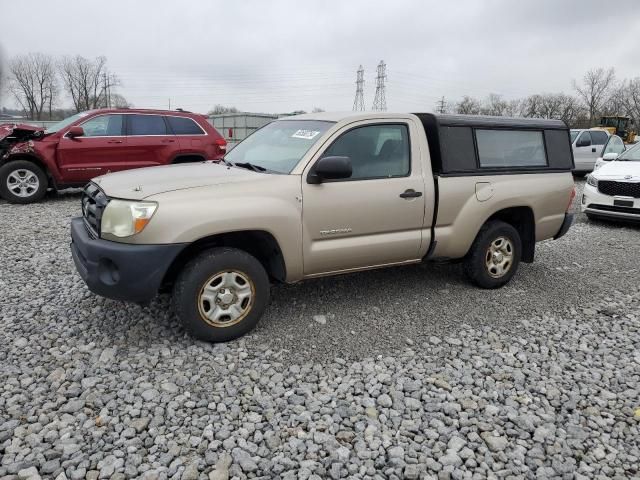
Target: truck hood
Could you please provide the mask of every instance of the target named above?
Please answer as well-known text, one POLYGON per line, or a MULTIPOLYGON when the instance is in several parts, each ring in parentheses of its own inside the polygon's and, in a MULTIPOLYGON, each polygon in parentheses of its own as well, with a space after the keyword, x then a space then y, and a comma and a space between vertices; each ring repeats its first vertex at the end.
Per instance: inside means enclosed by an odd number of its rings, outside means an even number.
POLYGON ((204 162, 151 167, 112 173, 94 178, 93 182, 100 186, 107 196, 115 198, 139 200, 162 193, 178 190, 231 183, 254 181, 272 176, 269 174, 259 173, 236 167, 230 167, 223 164, 208 161, 204 162))
POLYGON ((597 180, 616 180, 620 179, 629 180, 635 180, 640 181, 640 161, 620 161, 614 160, 606 163, 592 174, 597 180))
POLYGON ((13 143, 42 137, 45 133, 43 128, 30 125, 5 123, 6 124, 0 124, 0 141, 7 139, 13 143))

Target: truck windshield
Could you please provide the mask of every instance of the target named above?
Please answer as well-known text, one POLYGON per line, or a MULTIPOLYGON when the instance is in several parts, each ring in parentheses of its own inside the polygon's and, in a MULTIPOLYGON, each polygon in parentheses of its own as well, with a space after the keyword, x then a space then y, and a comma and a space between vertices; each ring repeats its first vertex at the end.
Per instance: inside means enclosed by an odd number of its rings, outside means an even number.
POLYGON ((82 112, 77 113, 58 122, 48 127, 45 131, 45 133, 55 133, 62 129, 66 127, 77 120, 88 115, 90 111, 82 112))
POLYGON ((333 123, 328 121, 306 120, 281 120, 273 122, 258 130, 236 146, 225 156, 225 160, 234 164, 249 164, 265 171, 289 174, 309 149, 319 140, 322 135, 333 123))

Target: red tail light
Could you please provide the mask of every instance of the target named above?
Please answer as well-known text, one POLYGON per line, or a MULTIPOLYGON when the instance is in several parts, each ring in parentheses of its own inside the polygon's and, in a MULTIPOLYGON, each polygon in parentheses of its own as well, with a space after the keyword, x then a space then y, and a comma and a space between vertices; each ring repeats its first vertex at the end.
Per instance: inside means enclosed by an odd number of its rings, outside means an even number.
POLYGON ((566 210, 566 212, 570 212, 568 211, 572 208, 571 207, 576 195, 576 190, 575 185, 572 189, 569 200, 566 210))
POLYGON ((216 138, 218 139, 214 140, 214 145, 216 146, 218 153, 222 154, 226 153, 227 147, 227 143, 225 139, 223 138, 216 138))

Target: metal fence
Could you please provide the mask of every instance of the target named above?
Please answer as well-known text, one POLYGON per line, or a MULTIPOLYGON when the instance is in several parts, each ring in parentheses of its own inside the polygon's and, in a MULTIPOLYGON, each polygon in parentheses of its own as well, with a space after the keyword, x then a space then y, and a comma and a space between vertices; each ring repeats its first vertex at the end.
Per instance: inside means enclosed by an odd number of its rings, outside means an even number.
POLYGON ((249 113, 231 113, 229 114, 221 114, 209 116, 209 121, 225 139, 230 147, 234 146, 256 130, 278 118, 278 115, 249 113))

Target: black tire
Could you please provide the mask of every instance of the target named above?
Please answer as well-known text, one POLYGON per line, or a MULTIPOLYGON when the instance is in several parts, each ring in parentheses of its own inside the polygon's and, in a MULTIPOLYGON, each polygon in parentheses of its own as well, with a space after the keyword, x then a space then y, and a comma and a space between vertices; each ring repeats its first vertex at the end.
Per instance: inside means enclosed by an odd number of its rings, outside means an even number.
POLYGON ((37 202, 43 198, 47 191, 48 185, 48 178, 42 169, 34 163, 27 160, 16 160, 5 163, 0 169, 0 195, 10 203, 19 204, 25 204, 37 202), (37 178, 37 183, 36 187, 26 187, 25 196, 21 196, 12 191, 7 184, 10 177, 15 178, 15 172, 22 172, 30 179, 37 178))
MULTIPOLYGON (((240 337, 254 328, 263 314, 268 304, 270 295, 270 285, 269 278, 263 266, 256 258, 244 251, 226 247, 217 247, 203 252, 188 263, 179 275, 175 283, 173 293, 173 302, 176 315, 190 334, 202 340, 213 342, 225 342, 240 337), (231 273, 236 280, 246 278, 249 282, 248 287, 252 293, 247 307, 240 305, 244 312, 239 320, 225 320, 217 321, 206 318, 207 311, 218 307, 201 297, 206 285, 211 285, 226 272, 231 273)), ((234 290, 226 289, 233 298, 240 298, 234 290)), ((215 295, 216 301, 220 300, 217 293, 215 295)))
MULTIPOLYGON (((490 289, 498 288, 508 283, 516 272, 520 261, 522 249, 520 236, 517 230, 511 225, 501 221, 493 220, 483 225, 476 237, 472 246, 464 261, 463 270, 467 278, 473 283, 481 288, 490 289), (492 244, 501 238, 509 241, 502 244, 504 249, 510 242, 511 257, 508 268, 499 276, 494 276, 500 272, 495 265, 487 266, 488 260, 494 258, 490 251, 492 244)), ((501 258, 509 258, 504 253, 501 258)))

